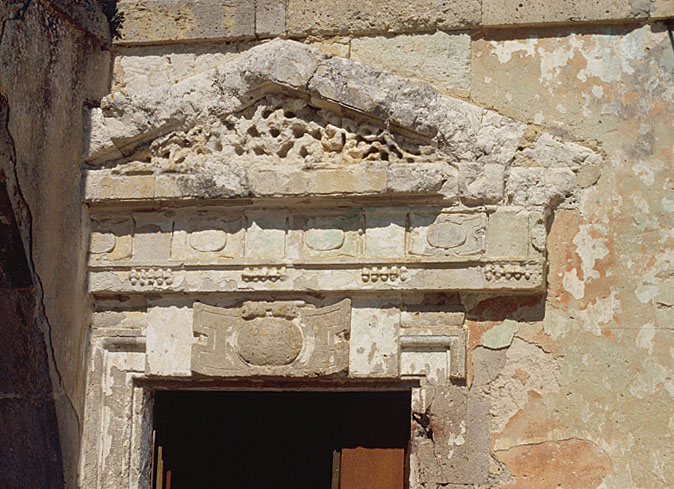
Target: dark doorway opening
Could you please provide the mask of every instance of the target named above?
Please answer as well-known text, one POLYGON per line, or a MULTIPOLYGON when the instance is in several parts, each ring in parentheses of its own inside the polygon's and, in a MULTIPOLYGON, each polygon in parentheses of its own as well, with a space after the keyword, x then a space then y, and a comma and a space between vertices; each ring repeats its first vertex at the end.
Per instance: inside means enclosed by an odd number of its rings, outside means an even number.
POLYGON ((257 391, 231 392, 159 391, 155 398, 155 448, 154 489, 209 489, 232 488, 261 489, 404 489, 407 478, 405 467, 410 429, 410 392, 277 392, 257 391))

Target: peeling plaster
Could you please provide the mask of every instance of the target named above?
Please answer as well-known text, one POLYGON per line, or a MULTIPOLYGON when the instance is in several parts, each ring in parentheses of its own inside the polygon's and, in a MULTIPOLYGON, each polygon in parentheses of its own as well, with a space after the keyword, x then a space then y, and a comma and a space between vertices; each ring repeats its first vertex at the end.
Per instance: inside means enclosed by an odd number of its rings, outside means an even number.
POLYGON ((648 323, 642 326, 637 337, 636 342, 637 347, 647 349, 650 355, 653 351, 653 342, 655 335, 656 330, 653 323, 648 323))
POLYGON ((599 272, 594 269, 595 261, 599 260, 607 256, 609 252, 606 246, 607 239, 602 237, 597 238, 593 237, 591 231, 597 227, 589 224, 584 224, 579 227, 579 231, 574 238, 573 242, 576 246, 577 253, 581 259, 583 275, 584 280, 587 281, 592 278, 600 278, 599 272))
POLYGON ((570 271, 565 272, 562 283, 567 292, 569 292, 574 298, 578 300, 583 298, 585 293, 585 282, 579 279, 577 273, 577 269, 575 268, 570 271))
POLYGON ((516 332, 519 330, 519 324, 515 321, 511 320, 507 320, 502 323, 495 326, 483 333, 481 340, 481 344, 487 348, 494 349, 499 349, 504 348, 510 345, 516 332))

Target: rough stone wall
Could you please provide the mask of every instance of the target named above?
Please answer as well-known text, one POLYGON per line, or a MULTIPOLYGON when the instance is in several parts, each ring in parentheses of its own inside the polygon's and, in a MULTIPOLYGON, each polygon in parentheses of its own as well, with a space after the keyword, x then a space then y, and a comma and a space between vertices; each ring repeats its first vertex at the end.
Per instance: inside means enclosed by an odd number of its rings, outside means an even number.
POLYGON ((7 489, 75 487, 83 406, 84 358, 83 348, 89 307, 84 284, 84 248, 79 164, 82 142, 82 106, 89 101, 98 101, 109 89, 110 50, 107 21, 96 5, 83 2, 26 0, 0 3, 0 208, 0 266, 0 369, 2 376, 0 389, 0 486, 7 489))
POLYGON ((556 210, 548 239, 549 265, 546 297, 471 298, 466 307, 469 335, 467 389, 448 388, 419 401, 417 437, 431 439, 441 450, 419 441, 420 475, 425 487, 582 488, 664 488, 674 486, 674 416, 671 408, 674 396, 674 258, 672 254, 674 197, 674 43, 667 18, 674 17, 674 4, 667 0, 508 2, 492 0, 462 2, 358 1, 327 2, 308 0, 242 2, 129 0, 122 3, 128 15, 114 65, 113 92, 132 93, 149 85, 177 82, 240 54, 267 37, 288 36, 316 46, 327 53, 357 60, 427 83, 439 90, 531 125, 530 145, 520 147, 521 158, 556 162, 562 157, 554 143, 536 138, 543 131, 592 147, 605 156, 602 163, 585 166, 578 176, 580 192, 576 207, 556 210), (465 450, 451 465, 441 461, 464 446, 483 446, 477 438, 488 436, 489 458, 465 450), (459 411, 468 411, 467 426, 452 425, 459 411), (488 419, 488 435, 482 431, 488 419))

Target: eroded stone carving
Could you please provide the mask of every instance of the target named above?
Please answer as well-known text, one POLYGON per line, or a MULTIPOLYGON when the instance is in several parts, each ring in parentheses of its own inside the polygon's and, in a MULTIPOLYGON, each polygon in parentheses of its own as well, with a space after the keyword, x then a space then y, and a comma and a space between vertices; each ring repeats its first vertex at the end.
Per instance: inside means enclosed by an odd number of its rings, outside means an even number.
POLYGON ((164 269, 156 267, 150 268, 142 268, 138 269, 132 268, 129 273, 128 277, 129 283, 133 286, 145 287, 164 286, 170 287, 173 283, 174 279, 172 270, 168 268, 164 269))
POLYGON ((484 265, 483 272, 485 279, 489 282, 501 280, 515 282, 522 281, 537 280, 542 272, 539 266, 535 263, 517 262, 498 262, 484 265))
POLYGON ((345 375, 348 370, 348 348, 351 304, 348 298, 333 305, 313 309, 302 302, 248 302, 237 308, 222 308, 199 303, 194 304, 194 334, 198 338, 192 349, 191 369, 195 373, 211 376, 317 376, 345 375))
POLYGON ((266 282, 264 281, 276 282, 280 280, 284 280, 286 277, 286 267, 245 267, 241 273, 241 277, 244 282, 266 282))
POLYGON ((393 282, 400 281, 405 282, 408 278, 408 270, 406 266, 393 265, 389 267, 385 266, 379 267, 376 266, 372 267, 364 267, 361 272, 361 278, 364 283, 370 282, 375 283, 379 281, 384 282, 393 282))
POLYGON ((149 146, 148 153, 151 166, 185 171, 205 161, 204 155, 219 154, 225 160, 246 157, 269 164, 294 161, 323 166, 350 164, 368 161, 434 162, 442 158, 430 139, 412 132, 394 131, 381 121, 373 118, 360 118, 354 113, 347 116, 333 110, 311 106, 307 99, 275 94, 267 94, 254 105, 234 114, 228 115, 207 127, 198 127, 185 131, 178 131, 154 140, 149 146))
POLYGON ((130 219, 124 218, 91 220, 91 231, 89 245, 89 251, 93 261, 102 260, 109 260, 111 261, 129 259, 133 253, 133 239, 132 235, 133 227, 133 223, 130 219))
POLYGON ((526 124, 439 93, 430 88, 346 59, 325 57, 319 51, 301 43, 279 40, 253 48, 236 60, 171 85, 152 87, 131 97, 117 93, 103 100, 101 107, 89 111, 90 136, 85 156, 87 176, 85 194, 86 201, 196 199, 334 195, 433 194, 445 200, 472 206, 509 203, 531 207, 546 207, 574 201, 577 173, 583 164, 597 164, 602 156, 592 150, 543 133, 534 144, 568 155, 549 166, 550 151, 527 151, 526 124))
POLYGON ((129 277, 134 290, 149 291, 148 285, 171 285, 171 275, 180 270, 182 290, 186 292, 229 290, 233 288, 257 290, 325 290, 444 289, 448 288, 476 290, 481 288, 536 289, 542 287, 544 255, 539 250, 545 220, 540 212, 513 207, 502 208, 495 211, 457 212, 447 207, 403 205, 395 207, 294 208, 245 206, 197 211, 190 210, 151 214, 137 213, 127 222, 117 215, 94 216, 101 222, 125 224, 116 231, 115 243, 98 229, 93 232, 101 244, 91 252, 89 265, 94 274, 91 283, 93 291, 100 284, 109 291, 123 291, 113 275, 130 267, 135 270, 129 277))
POLYGON ((410 253, 422 255, 440 255, 444 254, 460 256, 471 255, 479 255, 485 252, 485 241, 487 225, 487 219, 486 214, 482 213, 467 214, 463 213, 426 213, 414 212, 409 215, 411 232, 410 241, 410 253))

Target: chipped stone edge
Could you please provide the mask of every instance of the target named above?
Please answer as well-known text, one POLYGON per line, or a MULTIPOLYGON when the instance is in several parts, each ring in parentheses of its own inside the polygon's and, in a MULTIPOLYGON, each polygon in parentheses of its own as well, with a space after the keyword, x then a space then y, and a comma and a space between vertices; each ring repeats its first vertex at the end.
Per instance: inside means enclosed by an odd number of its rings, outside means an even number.
MULTIPOLYGON (((286 90, 304 93, 316 104, 331 103, 422 134, 433 139, 439 149, 455 159, 457 164, 479 164, 485 169, 500 167, 505 169, 506 190, 509 185, 509 168, 515 160, 528 124, 438 92, 426 84, 414 82, 389 72, 355 61, 323 54, 316 48, 295 41, 278 39, 251 49, 235 60, 171 85, 164 85, 132 94, 114 93, 106 97, 99 108, 90 109, 86 118, 84 162, 92 167, 123 155, 129 155, 135 147, 172 131, 190 129, 214 114, 223 116, 243 110, 271 91, 286 90)), ((533 204, 542 206, 559 205, 562 200, 551 194, 549 201, 533 204)), ((566 180, 576 179, 572 168, 554 171, 567 171, 566 180)), ((534 170, 547 172, 544 163, 534 170)), ((562 148, 578 144, 559 142, 562 148)), ((512 200, 512 194, 506 193, 505 200, 512 200)))

